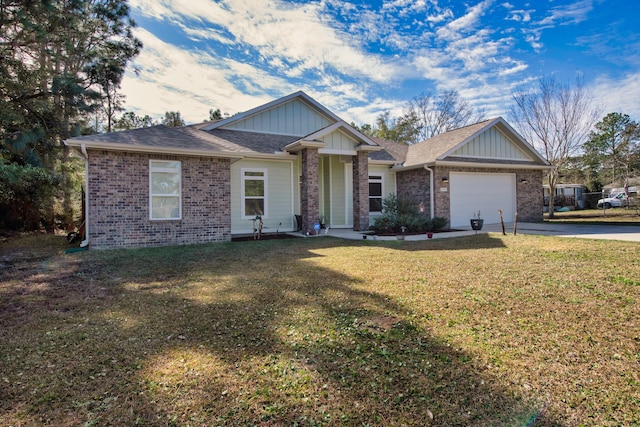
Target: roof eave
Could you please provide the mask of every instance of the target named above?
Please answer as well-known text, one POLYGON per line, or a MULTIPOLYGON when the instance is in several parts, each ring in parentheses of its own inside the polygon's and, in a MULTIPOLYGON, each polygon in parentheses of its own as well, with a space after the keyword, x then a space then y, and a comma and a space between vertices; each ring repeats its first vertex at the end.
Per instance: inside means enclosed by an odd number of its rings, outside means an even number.
POLYGON ((289 152, 264 153, 259 153, 245 153, 243 158, 248 159, 283 160, 287 160, 291 161, 296 159, 296 156, 289 152))
POLYGON ((383 147, 376 145, 374 145, 376 146, 359 144, 359 145, 355 147, 355 149, 358 153, 358 151, 365 152, 378 152, 383 150, 383 147))
POLYGON ((88 149, 112 151, 131 152, 158 154, 167 154, 206 157, 241 159, 247 156, 243 154, 239 153, 224 152, 198 149, 189 149, 170 147, 146 146, 112 143, 99 143, 77 140, 75 141, 64 141, 65 145, 76 148, 86 147, 88 149))
POLYGON ((324 148, 326 144, 320 141, 298 140, 284 147, 284 151, 285 150, 292 153, 300 151, 307 148, 318 148, 316 149, 324 148))
POLYGON ((393 167, 396 163, 395 161, 387 160, 375 160, 369 159, 369 164, 380 165, 385 165, 390 166, 392 170, 394 170, 393 167))
POLYGON ((492 163, 472 162, 437 160, 426 165, 431 167, 436 166, 448 166, 463 167, 486 168, 494 168, 517 169, 523 169, 546 170, 550 169, 551 167, 547 165, 518 163, 492 163))

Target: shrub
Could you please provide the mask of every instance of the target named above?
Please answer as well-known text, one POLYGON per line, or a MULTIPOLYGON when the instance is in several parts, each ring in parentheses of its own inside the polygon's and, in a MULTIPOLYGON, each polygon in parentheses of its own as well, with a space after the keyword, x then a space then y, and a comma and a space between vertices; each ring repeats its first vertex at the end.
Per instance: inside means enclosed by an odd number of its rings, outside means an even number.
POLYGON ((443 229, 447 226, 448 222, 447 218, 443 217, 435 217, 427 220, 426 229, 426 231, 437 231, 443 229))
POLYGON ((383 213, 376 218, 372 227, 375 232, 380 233, 398 233, 402 232, 402 227, 405 227, 405 231, 410 233, 432 231, 436 231, 444 228, 447 224, 447 219, 442 217, 435 217, 432 219, 419 214, 416 205, 409 200, 400 198, 394 194, 390 194, 382 200, 383 209, 383 213))
POLYGON ((0 210, 4 213, 0 218, 0 228, 19 230, 31 230, 38 229, 43 221, 51 221, 54 192, 60 181, 59 176, 41 167, 26 166, 13 163, 8 164, 0 163, 0 210))

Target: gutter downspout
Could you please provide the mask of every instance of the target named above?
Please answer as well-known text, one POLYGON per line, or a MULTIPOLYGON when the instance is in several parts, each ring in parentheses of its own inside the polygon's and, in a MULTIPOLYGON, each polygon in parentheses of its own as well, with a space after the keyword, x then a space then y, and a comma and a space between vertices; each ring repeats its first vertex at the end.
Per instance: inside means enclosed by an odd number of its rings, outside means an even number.
POLYGON ((81 144, 81 152, 85 161, 85 210, 84 214, 85 218, 85 240, 81 241, 80 247, 84 248, 89 245, 89 174, 88 169, 89 165, 88 160, 88 155, 85 144, 81 144))
POLYGON ((430 175, 430 219, 434 219, 434 201, 435 197, 434 192, 434 171, 425 164, 424 167, 425 170, 429 171, 430 175))

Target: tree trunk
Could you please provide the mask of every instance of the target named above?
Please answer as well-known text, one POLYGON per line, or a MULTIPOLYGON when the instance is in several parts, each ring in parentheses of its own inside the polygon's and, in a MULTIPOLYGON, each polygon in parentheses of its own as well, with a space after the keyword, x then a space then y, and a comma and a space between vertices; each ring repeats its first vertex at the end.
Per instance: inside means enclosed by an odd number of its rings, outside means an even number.
POLYGON ((554 172, 551 172, 548 178, 549 188, 550 188, 549 203, 549 209, 548 216, 549 220, 554 218, 555 196, 555 191, 557 180, 554 176, 554 172))

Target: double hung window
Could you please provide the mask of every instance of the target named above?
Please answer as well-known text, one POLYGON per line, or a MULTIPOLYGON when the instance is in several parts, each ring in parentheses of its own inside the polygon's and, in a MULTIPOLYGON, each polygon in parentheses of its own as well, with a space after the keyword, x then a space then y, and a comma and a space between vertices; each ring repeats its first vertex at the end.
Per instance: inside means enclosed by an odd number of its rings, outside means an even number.
POLYGON ((172 161, 150 160, 149 176, 150 186, 150 219, 155 220, 166 220, 181 219, 181 161, 172 161))
POLYGON ((257 216, 267 217, 267 171, 263 169, 244 169, 241 171, 242 175, 242 216, 246 219, 251 219, 257 216))
POLYGON ((379 175, 369 176, 369 213, 382 213, 382 185, 383 183, 382 176, 379 175))

